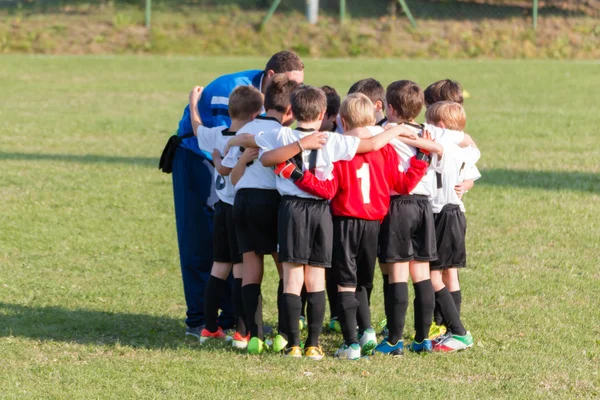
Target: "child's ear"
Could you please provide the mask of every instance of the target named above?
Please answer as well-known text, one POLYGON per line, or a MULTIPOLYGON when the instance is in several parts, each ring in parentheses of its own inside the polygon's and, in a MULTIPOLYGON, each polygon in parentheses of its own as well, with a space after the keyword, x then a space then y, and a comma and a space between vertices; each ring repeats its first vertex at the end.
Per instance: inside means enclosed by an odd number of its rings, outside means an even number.
POLYGON ((344 118, 342 117, 340 118, 343 131, 346 132, 348 130, 347 127, 348 126, 344 118))
POLYGON ((389 116, 394 116, 394 109, 392 105, 390 104, 387 105, 386 114, 389 116))
POLYGON ((384 107, 383 102, 379 100, 377 101, 376 101, 374 105, 377 112, 378 111, 382 111, 384 107))
POLYGON ((442 122, 444 121, 441 121, 437 124, 439 128, 441 128, 445 129, 446 127, 444 123, 442 122))
POLYGON ((326 111, 324 111, 320 113, 318 120, 321 121, 325 118, 326 111))

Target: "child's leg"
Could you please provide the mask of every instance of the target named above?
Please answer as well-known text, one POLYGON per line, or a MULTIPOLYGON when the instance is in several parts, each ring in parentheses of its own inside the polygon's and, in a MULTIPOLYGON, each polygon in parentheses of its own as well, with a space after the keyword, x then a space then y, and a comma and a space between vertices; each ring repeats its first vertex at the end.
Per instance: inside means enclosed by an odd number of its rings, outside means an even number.
POLYGON ((356 287, 348 287, 338 286, 338 316, 341 326, 345 344, 349 346, 354 343, 358 343, 358 339, 356 331, 357 321, 357 314, 359 303, 356 298, 355 293, 356 287))
POLYGON ((243 269, 243 263, 233 264, 233 269, 234 285, 232 297, 233 299, 234 314, 236 322, 236 330, 241 336, 245 337, 248 333, 247 328, 247 323, 242 295, 243 269))
POLYGON ((277 309, 278 321, 277 325, 279 334, 286 338, 287 336, 285 325, 284 311, 283 300, 284 287, 283 274, 283 268, 282 264, 278 262, 278 253, 271 253, 276 266, 279 278, 277 296, 277 309))
POLYGON ((403 262, 401 263, 393 263, 387 264, 389 269, 389 273, 388 277, 389 281, 387 297, 387 302, 389 309, 387 312, 387 323, 389 334, 387 339, 389 343, 394 344, 401 340, 405 323, 406 314, 408 306, 408 288, 407 284, 409 275, 409 262, 403 262))
POLYGON ((306 265, 304 269, 304 274, 307 304, 307 320, 308 336, 305 344, 305 348, 312 347, 317 347, 319 342, 319 337, 322 329, 325 313, 325 269, 321 267, 311 266, 306 265))
POLYGON ((300 295, 304 281, 304 269, 302 264, 291 263, 283 262, 283 274, 284 288, 283 301, 285 321, 285 329, 288 336, 288 347, 300 346, 300 332, 298 323, 300 316, 302 304, 300 295))
POLYGON ((459 280, 459 275, 458 268, 452 268, 444 269, 442 278, 445 285, 448 289, 454 300, 455 306, 460 316, 461 309, 462 297, 460 285, 459 280))
POLYGON ((204 311, 205 317, 205 327, 209 332, 213 333, 218 330, 218 326, 217 321, 219 308, 223 292, 226 290, 227 284, 227 278, 231 270, 231 263, 214 262, 211 272, 205 291, 204 311))
POLYGON ((435 302, 441 313, 443 321, 449 332, 462 336, 466 334, 466 330, 461 322, 459 314, 455 306, 452 296, 446 287, 443 282, 441 270, 431 270, 431 280, 433 288, 435 292, 435 302))
POLYGON ((370 294, 373 287, 373 283, 375 267, 377 256, 378 240, 380 225, 379 221, 357 221, 357 225, 362 227, 362 233, 356 259, 357 271, 357 289, 355 294, 359 304, 357 319, 359 330, 359 334, 363 334, 366 329, 371 329, 370 294))
POLYGON ((328 268, 325 272, 326 278, 326 288, 327 296, 329 304, 330 312, 330 319, 337 318, 337 309, 338 305, 337 296, 338 291, 337 290, 337 280, 334 273, 332 268, 328 268))
POLYGON ((264 259, 262 255, 259 255, 254 252, 248 252, 243 254, 243 269, 242 298, 244 303, 244 307, 246 315, 247 327, 250 331, 251 337, 257 337, 261 340, 264 340, 262 316, 262 302, 261 285, 263 277, 264 265, 264 259))
POLYGON ((429 262, 412 260, 409 264, 410 274, 412 279, 415 292, 414 309, 415 314, 414 319, 415 328, 416 332, 415 337, 415 342, 420 343, 429 336, 429 330, 432 322, 435 303, 435 295, 430 277, 429 262))

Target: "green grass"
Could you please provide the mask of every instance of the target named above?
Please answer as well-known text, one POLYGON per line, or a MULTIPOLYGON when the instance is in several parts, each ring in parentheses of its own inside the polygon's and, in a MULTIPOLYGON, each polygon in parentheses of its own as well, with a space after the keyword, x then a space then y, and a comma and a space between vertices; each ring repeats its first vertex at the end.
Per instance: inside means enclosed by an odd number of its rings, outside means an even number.
MULTIPOLYGON (((401 360, 375 358, 370 361, 343 362, 328 358, 320 362, 288 360, 275 355, 252 357, 219 347, 204 348, 183 339, 185 307, 178 262, 170 177, 157 171, 157 159, 169 134, 175 129, 190 88, 226 72, 263 66, 262 58, 64 57, 2 56, 0 75, 0 312, 0 398, 303 398, 572 398, 600 396, 600 305, 598 255, 600 231, 599 102, 596 89, 600 83, 597 62, 307 60, 307 83, 333 85, 343 92, 357 79, 373 75, 385 83, 408 77, 423 85, 449 76, 461 81, 472 97, 467 100, 468 129, 482 149, 482 178, 467 196, 469 268, 462 273, 464 322, 475 336, 475 348, 459 354, 407 355, 401 360)), ((265 317, 270 324, 275 323, 275 271, 272 266, 266 274, 265 317)), ((377 280, 373 308, 374 322, 383 317, 380 284, 377 280)), ((326 333, 323 341, 330 356, 340 338, 326 333)), ((411 331, 412 312, 408 310, 407 331, 411 331)))

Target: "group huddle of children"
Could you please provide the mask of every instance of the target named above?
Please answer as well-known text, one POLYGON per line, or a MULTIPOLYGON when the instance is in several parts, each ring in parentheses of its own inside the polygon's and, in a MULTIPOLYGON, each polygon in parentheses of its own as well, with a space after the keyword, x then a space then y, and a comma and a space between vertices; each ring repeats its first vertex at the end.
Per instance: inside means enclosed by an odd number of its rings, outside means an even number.
POLYGON ((334 356, 352 360, 371 354, 403 355, 403 333, 408 303, 408 277, 414 285, 414 337, 407 347, 412 352, 453 351, 472 347, 473 339, 460 320, 461 294, 457 269, 466 266, 465 240, 466 226, 462 196, 480 176, 475 165, 481 155, 471 137, 463 132, 466 122, 461 85, 448 79, 431 84, 425 91, 409 79, 393 82, 386 89, 375 79, 363 79, 352 86, 342 104, 334 88, 301 85, 282 74, 273 75, 264 95, 252 86, 237 87, 229 98, 230 127, 204 128, 197 107, 203 88, 195 87, 190 94, 191 121, 201 149, 213 153, 215 188, 220 199, 214 210, 214 263, 205 292, 205 325, 199 341, 228 338, 217 322, 219 302, 233 268, 233 301, 236 326, 231 345, 257 355, 270 348, 287 356, 320 359, 325 355, 318 341, 324 322, 327 290, 331 314, 330 329, 341 330, 344 341, 334 356), (268 345, 263 331, 261 286, 264 270, 264 256, 271 254, 279 273, 277 334, 268 345), (382 272, 386 322, 380 343, 371 322, 370 303, 377 257, 382 272), (414 122, 426 105, 426 124, 414 122), (301 346, 300 335, 303 324, 307 330, 306 342, 301 346))

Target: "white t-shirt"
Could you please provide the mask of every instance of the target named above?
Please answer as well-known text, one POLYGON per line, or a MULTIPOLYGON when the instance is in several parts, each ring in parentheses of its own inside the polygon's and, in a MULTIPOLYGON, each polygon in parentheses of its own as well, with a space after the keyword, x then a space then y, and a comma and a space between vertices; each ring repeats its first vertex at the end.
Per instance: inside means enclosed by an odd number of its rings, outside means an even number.
MULTIPOLYGON (((209 153, 212 153, 213 149, 217 149, 222 155, 230 138, 235 135, 235 131, 230 133, 228 128, 226 126, 222 126, 213 128, 208 128, 204 126, 199 126, 197 132, 198 145, 200 149, 209 153)), ((224 177, 219 174, 215 167, 214 174, 215 190, 220 200, 233 206, 235 194, 235 189, 233 184, 232 184, 229 176, 224 177)))
MULTIPOLYGON (((332 173, 334 168, 333 163, 342 160, 351 160, 356 153, 360 142, 359 138, 328 132, 328 138, 324 148, 317 150, 307 150, 303 151, 298 160, 297 165, 302 167, 303 171, 309 170, 314 171, 315 176, 321 180, 326 180, 333 179, 332 173)), ((270 132, 265 132, 257 135, 255 139, 257 144, 261 149, 260 158, 264 152, 293 143, 315 132, 315 130, 305 130, 300 127, 295 130, 289 129, 281 129, 278 133, 270 132)), ((319 198, 300 190, 291 180, 277 177, 276 182, 277 188, 281 195, 289 195, 307 198, 319 198)))
MULTIPOLYGON (((243 175, 235 186, 235 190, 246 188, 276 190, 276 177, 272 168, 264 167, 257 158, 246 169, 243 175)), ((254 135, 265 133, 277 135, 281 129, 290 130, 281 125, 275 118, 258 116, 255 120, 247 124, 236 133, 239 134, 248 133, 254 135)), ((232 168, 237 164, 238 160, 242 154, 240 147, 233 147, 229 152, 222 162, 225 167, 232 168)))
MULTIPOLYGON (((431 198, 435 195, 436 189, 436 179, 435 172, 431 166, 418 184, 410 193, 414 195, 424 195, 431 198)), ((410 159, 417 154, 417 149, 404 143, 400 140, 396 138, 389 143, 396 151, 400 159, 400 170, 404 173, 410 166, 410 159)), ((425 124, 425 128, 429 131, 432 140, 439 140, 442 135, 446 135, 446 140, 458 144, 464 140, 464 133, 462 132, 443 129, 429 124, 425 124)), ((422 135, 422 129, 414 125, 404 125, 419 135, 422 135)), ((432 158, 432 165, 437 159, 435 153, 432 158)), ((389 122, 384 125, 396 125, 398 124, 389 122)), ((398 195, 398 193, 392 190, 391 195, 398 195)))
POLYGON ((464 213, 466 211, 463 203, 454 190, 455 185, 462 183, 466 179, 471 179, 475 180, 481 177, 475 165, 481 155, 478 149, 471 146, 462 148, 455 144, 443 140, 439 142, 443 145, 444 153, 441 159, 432 166, 439 175, 441 183, 441 187, 437 187, 436 194, 431 198, 432 208, 434 213, 439 213, 446 204, 457 204, 464 213))

